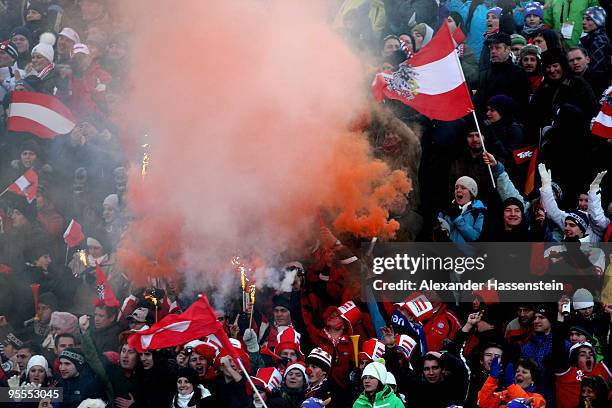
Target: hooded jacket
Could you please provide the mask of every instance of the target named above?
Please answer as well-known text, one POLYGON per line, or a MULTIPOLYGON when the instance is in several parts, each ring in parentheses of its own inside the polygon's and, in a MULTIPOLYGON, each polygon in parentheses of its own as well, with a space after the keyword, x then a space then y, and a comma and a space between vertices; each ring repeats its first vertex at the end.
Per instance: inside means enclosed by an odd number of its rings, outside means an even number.
POLYGON ((505 405, 512 400, 516 398, 534 398, 532 404, 533 408, 542 408, 546 406, 546 402, 542 395, 529 390, 521 388, 518 384, 513 384, 506 388, 498 392, 495 391, 498 385, 498 380, 490 376, 489 375, 478 395, 478 406, 481 408, 498 408, 501 404, 505 405))
POLYGON ((398 396, 392 390, 389 385, 385 385, 382 390, 375 394, 373 403, 365 393, 366 392, 361 393, 353 405, 353 408, 369 408, 367 407, 376 408, 382 407, 389 408, 404 408, 404 405, 398 396))
POLYGON ((547 3, 548 7, 544 9, 544 15, 543 22, 545 26, 550 27, 556 31, 561 32, 564 23, 573 23, 573 29, 571 33, 571 38, 566 40, 568 47, 576 47, 582 32, 582 24, 583 14, 588 7, 600 5, 598 0, 553 0, 547 3))
POLYGON ((487 207, 479 200, 474 200, 456 217, 451 216, 448 212, 441 212, 438 217, 443 219, 450 225, 449 237, 452 242, 459 243, 472 242, 478 240, 482 231, 487 207))

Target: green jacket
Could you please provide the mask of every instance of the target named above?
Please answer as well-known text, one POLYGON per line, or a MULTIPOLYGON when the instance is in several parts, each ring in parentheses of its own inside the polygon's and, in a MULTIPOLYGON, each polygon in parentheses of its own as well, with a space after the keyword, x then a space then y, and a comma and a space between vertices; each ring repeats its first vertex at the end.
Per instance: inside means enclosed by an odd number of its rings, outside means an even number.
POLYGON ((376 408, 380 407, 389 408, 404 408, 404 405, 400 399, 387 384, 383 389, 375 395, 374 404, 371 403, 368 398, 365 394, 365 392, 361 393, 353 405, 353 408, 376 408))
MULTIPOLYGON (((550 27, 559 33, 561 33, 563 22, 569 22, 574 24, 571 39, 565 39, 565 43, 574 48, 578 45, 579 39, 583 31, 582 26, 583 14, 588 7, 600 5, 598 0, 547 0, 545 5, 549 6, 544 9, 544 14, 543 25, 550 27)), ((563 36, 560 35, 563 41, 563 36)))

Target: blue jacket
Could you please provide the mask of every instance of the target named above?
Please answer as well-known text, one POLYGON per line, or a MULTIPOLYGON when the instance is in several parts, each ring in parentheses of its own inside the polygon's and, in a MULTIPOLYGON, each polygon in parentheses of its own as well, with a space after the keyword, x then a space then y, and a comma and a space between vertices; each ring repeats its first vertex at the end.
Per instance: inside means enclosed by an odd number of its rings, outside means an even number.
MULTIPOLYGON (((467 38, 466 41, 467 45, 473 49, 478 63, 484 43, 484 35, 486 31, 486 19, 487 11, 491 8, 493 3, 486 0, 484 3, 476 7, 472 19, 469 32, 464 32, 467 38)), ((460 14, 467 25, 467 22, 469 11, 472 0, 469 0, 464 3, 460 0, 450 0, 447 4, 449 11, 454 11, 460 14)))
POLYGON ((485 205, 479 200, 474 200, 465 210, 465 211, 454 219, 449 215, 442 211, 437 217, 444 219, 450 226, 449 236, 452 242, 458 243, 478 241, 483 228, 484 220, 487 209, 485 205))

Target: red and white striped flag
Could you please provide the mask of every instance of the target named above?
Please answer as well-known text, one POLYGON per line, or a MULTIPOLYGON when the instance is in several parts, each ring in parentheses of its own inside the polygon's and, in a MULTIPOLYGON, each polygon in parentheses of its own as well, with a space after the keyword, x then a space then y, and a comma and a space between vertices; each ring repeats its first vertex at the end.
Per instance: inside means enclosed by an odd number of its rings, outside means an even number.
POLYGON ((56 98, 50 95, 39 93, 17 91, 12 93, 9 108, 7 126, 8 130, 14 131, 27 132, 31 133, 41 138, 50 139, 54 138, 58 135, 70 133, 75 126, 76 121, 71 111, 56 98))
POLYGON ((85 238, 82 229, 81 225, 73 219, 72 219, 65 232, 63 235, 64 240, 68 247, 71 248, 76 246, 80 244, 85 238))
POLYGON ((26 197, 28 203, 32 203, 33 200, 36 199, 38 186, 38 176, 36 172, 31 168, 30 168, 21 176, 13 183, 6 189, 20 196, 26 197))
POLYGON ((612 139, 612 85, 604 93, 602 107, 598 115, 593 119, 591 132, 595 135, 609 139, 612 139))
MULTIPOLYGON (((398 70, 392 73, 386 72, 377 74, 372 85, 372 92, 375 99, 380 102, 385 98, 398 100, 411 107, 429 118, 447 121, 456 120, 466 115, 474 110, 470 95, 456 50, 456 44, 446 21, 430 42, 411 58, 400 65, 398 70)), ((462 38, 457 34, 457 41, 462 38)))

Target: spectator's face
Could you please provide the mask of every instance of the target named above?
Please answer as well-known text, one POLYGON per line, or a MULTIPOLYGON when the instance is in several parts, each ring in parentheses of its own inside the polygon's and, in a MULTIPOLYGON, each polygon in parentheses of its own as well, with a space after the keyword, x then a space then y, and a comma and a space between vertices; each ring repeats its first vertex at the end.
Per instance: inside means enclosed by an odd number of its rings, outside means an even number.
POLYGON ((121 349, 120 354, 120 365, 122 369, 127 370, 134 370, 138 362, 139 358, 138 354, 135 349, 131 348, 128 344, 124 344, 121 349))
POLYGON ((426 360, 423 366, 423 370, 424 376, 428 383, 436 383, 440 381, 442 374, 442 370, 438 362, 434 360, 426 360))
POLYGON ((28 376, 30 383, 42 385, 45 380, 46 376, 46 372, 42 366, 33 366, 28 373, 28 376))
POLYGON ((59 362, 59 370, 60 374, 63 379, 66 379, 74 377, 78 375, 78 371, 75 365, 70 361, 66 359, 60 359, 59 362))
POLYGON ((592 306, 590 307, 577 310, 578 315, 579 315, 584 318, 589 318, 592 316, 593 312, 593 308, 592 306))
POLYGON ((20 34, 16 34, 16 35, 12 37, 11 41, 15 44, 17 48, 19 53, 23 53, 28 52, 29 48, 29 43, 28 38, 20 34))
POLYGON ((153 356, 151 352, 144 352, 140 354, 140 360, 142 365, 145 370, 151 369, 154 365, 153 356))
POLYGON ((591 18, 591 17, 585 15, 583 18, 583 30, 586 34, 587 33, 591 32, 597 29, 597 25, 595 23, 591 18))
POLYGON ((204 376, 206 373, 208 365, 208 363, 204 356, 197 354, 199 353, 193 352, 189 359, 189 363, 190 367, 196 371, 197 371, 199 376, 204 376))
POLYGON ((584 194, 580 194, 578 202, 578 206, 579 210, 584 211, 588 211, 588 195, 583 193, 584 194))
POLYGON ((499 112, 495 109, 489 106, 487 106, 487 110, 486 114, 487 120, 491 123, 495 123, 501 120, 501 116, 499 112))
POLYGON ((33 53, 31 59, 33 68, 37 71, 40 72, 48 65, 51 63, 49 60, 42 55, 38 53, 33 53))
POLYGON ((179 394, 182 395, 188 395, 192 393, 194 388, 193 389, 193 385, 187 378, 183 377, 180 377, 177 381, 177 389, 179 394))
POLYGON ((404 34, 399 36, 400 41, 403 43, 407 51, 412 52, 414 51, 413 48, 412 40, 408 35, 404 34))
POLYGON ((11 213, 11 223, 13 228, 18 228, 23 227, 30 224, 28 220, 19 210, 15 209, 13 209, 11 213))
POLYGON ((521 223, 522 219, 522 213, 519 207, 515 205, 510 205, 505 207, 503 217, 504 223, 506 227, 516 227, 521 223))
POLYGON ((573 72, 579 75, 583 73, 587 69, 590 62, 590 58, 585 56, 580 50, 573 50, 568 53, 568 61, 573 72))
POLYGON ((115 208, 107 204, 104 204, 103 207, 103 215, 102 213, 103 218, 106 223, 111 223, 115 220, 116 216, 116 212, 115 208))
POLYGON ((565 220, 564 225, 564 234, 566 238, 573 238, 577 237, 580 238, 584 235, 583 234, 581 230, 575 222, 571 220, 565 220))
POLYGON ((447 20, 451 34, 452 32, 453 34, 457 27, 455 20, 450 16, 449 17, 448 15, 447 20))
POLYGON ((388 57, 394 53, 392 52, 394 52, 400 48, 400 43, 398 39, 394 38, 389 38, 391 39, 386 40, 383 47, 382 53, 383 57, 388 57))
POLYGON ((4 51, 0 51, 0 67, 8 67, 14 65, 15 61, 15 60, 4 51))
POLYGON ((84 21, 88 22, 95 20, 99 18, 103 15, 104 10, 104 6, 102 2, 94 0, 82 0, 80 3, 81 13, 84 21))
POLYGON ((526 388, 532 385, 533 383, 532 375, 530 370, 519 365, 516 370, 515 373, 515 383, 523 388, 526 388))
POLYGON ((583 334, 577 331, 573 330, 572 329, 569 333, 569 339, 571 344, 574 345, 572 344, 582 343, 587 341, 587 337, 583 334))
POLYGON ((35 152, 29 150, 25 150, 21 152, 20 157, 22 165, 26 168, 31 168, 36 160, 37 156, 35 152))
POLYGON ((69 38, 64 36, 65 35, 61 35, 58 37, 57 44, 57 49, 59 53, 59 54, 66 55, 70 55, 72 49, 75 43, 70 39, 69 38))
POLYGON ((363 371, 368 364, 372 362, 372 360, 360 360, 359 363, 359 369, 363 371))
POLYGON ((547 66, 546 66, 545 70, 548 78, 552 80, 560 80, 563 76, 563 69, 560 63, 554 63, 547 66))
POLYGON ((583 386, 581 389, 581 398, 590 402, 591 402, 597 399, 597 395, 595 390, 592 388, 588 386, 583 386))
POLYGON ((291 324, 291 315, 289 309, 286 308, 282 306, 276 306, 273 310, 274 320, 276 325, 279 326, 287 326, 291 324))
POLYGON ((499 29, 499 17, 492 13, 488 13, 486 17, 486 19, 487 31, 491 32, 499 29))
POLYGON ((96 307, 94 313, 94 318, 95 328, 99 330, 99 329, 103 329, 109 327, 114 321, 115 315, 109 316, 105 308, 96 307))
POLYGON ((549 320, 543 315, 539 313, 535 313, 534 318, 533 326, 536 333, 547 333, 549 332, 551 328, 551 324, 549 320))
POLYGON ((537 67, 537 57, 534 55, 525 55, 521 60, 521 66, 523 67, 524 71, 528 73, 532 73, 536 71, 537 67))
POLYGON ((461 206, 466 204, 471 200, 471 196, 469 190, 464 186, 456 183, 455 187, 455 191, 454 195, 456 204, 461 205, 461 206))
POLYGON ((534 318, 534 311, 530 309, 523 307, 519 307, 517 312, 519 324, 522 326, 527 326, 533 322, 534 318))
POLYGON ((286 374, 285 381, 287 388, 296 390, 304 388, 304 376, 302 372, 298 369, 292 369, 286 374))
POLYGON ((483 358, 481 361, 482 368, 486 371, 490 371, 491 367, 491 363, 495 357, 498 357, 498 359, 501 359, 503 352, 502 350, 496 347, 489 347, 484 351, 483 358))
POLYGON ((41 303, 39 303, 37 311, 40 318, 40 322, 45 324, 49 323, 50 319, 51 319, 51 315, 53 311, 48 305, 41 303))
POLYGON ((70 337, 64 337, 60 336, 59 341, 58 339, 56 354, 57 355, 61 354, 66 348, 72 348, 76 347, 74 339, 70 337))
POLYGON ((367 376, 367 375, 362 377, 363 386, 366 393, 372 393, 376 391, 380 382, 379 381, 379 380, 371 376, 367 376))
POLYGON ((188 363, 188 356, 185 350, 181 350, 177 355, 176 359, 177 361, 177 365, 180 367, 186 367, 188 363))
POLYGON ((525 22, 527 26, 532 28, 535 27, 536 27, 541 24, 541 18, 538 16, 534 14, 531 14, 525 17, 525 22))
POLYGON ((337 312, 333 312, 328 318, 326 323, 326 327, 331 328, 337 330, 341 330, 344 326, 344 322, 340 316, 337 312))
POLYGON ((323 379, 325 379, 327 375, 325 371, 319 367, 315 365, 311 364, 308 364, 308 368, 310 369, 310 374, 308 374, 309 382, 311 385, 315 385, 320 383, 323 379))
POLYGON ((424 38, 418 31, 413 31, 413 37, 415 41, 415 46, 418 51, 422 46, 422 45, 424 38))
POLYGON ((15 360, 21 372, 25 370, 30 359, 33 354, 31 350, 28 348, 21 348, 23 349, 19 349, 15 355, 15 360))
POLYGON ((51 263, 53 261, 52 260, 49 254, 45 254, 41 256, 33 263, 37 266, 41 268, 46 271, 51 263))
POLYGON ((538 46, 541 50, 542 53, 546 51, 547 51, 547 45, 546 41, 543 36, 539 35, 535 37, 534 36, 533 43, 534 45, 538 46))
POLYGON ((26 17, 26 21, 29 22, 38 21, 42 20, 42 15, 37 11, 33 9, 29 9, 27 12, 26 17))
POLYGON ((578 368, 584 372, 589 373, 593 370, 595 363, 595 357, 592 350, 588 347, 581 347, 578 351, 578 361, 577 359, 578 368))
POLYGON ((298 356, 296 351, 292 349, 283 349, 285 350, 281 350, 279 355, 281 358, 285 358, 289 360, 290 362, 294 362, 298 361, 298 356))
POLYGON ((97 246, 88 246, 88 252, 92 257, 97 259, 98 258, 102 257, 104 254, 104 252, 103 247, 99 246, 95 245, 97 246))
POLYGON ((503 62, 507 60, 510 52, 510 48, 508 45, 500 43, 495 43, 490 45, 490 62, 496 63, 503 62))
POLYGON ((515 45, 511 45, 511 51, 515 56, 519 56, 521 49, 526 45, 524 44, 513 44, 515 45))
POLYGON ((482 142, 480 136, 477 132, 470 132, 467 137, 467 141, 468 147, 472 150, 478 151, 478 150, 482 149, 482 142))
POLYGON ((4 345, 4 349, 2 354, 9 359, 13 357, 17 352, 18 351, 16 347, 11 343, 7 343, 4 345))

